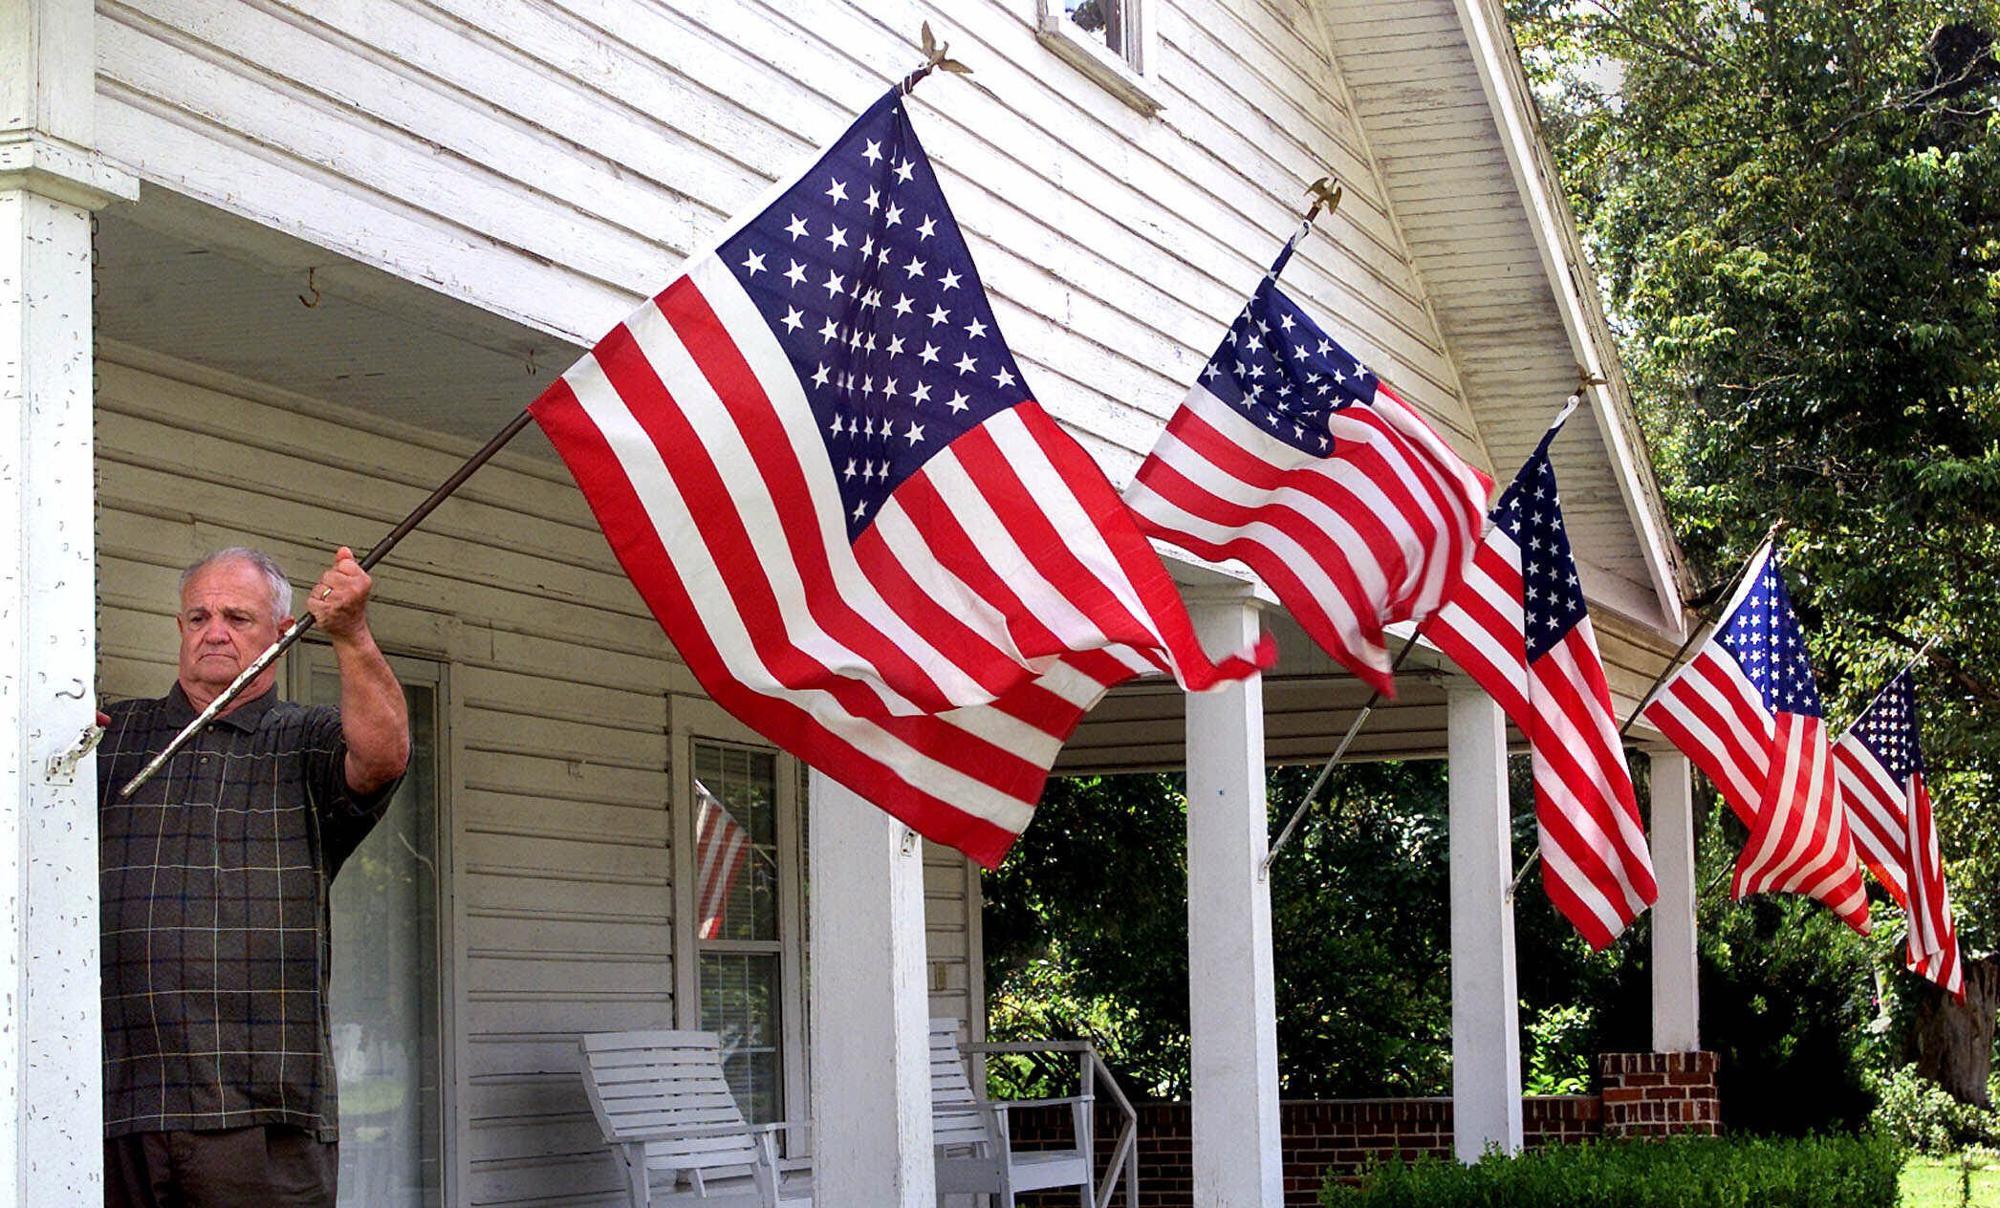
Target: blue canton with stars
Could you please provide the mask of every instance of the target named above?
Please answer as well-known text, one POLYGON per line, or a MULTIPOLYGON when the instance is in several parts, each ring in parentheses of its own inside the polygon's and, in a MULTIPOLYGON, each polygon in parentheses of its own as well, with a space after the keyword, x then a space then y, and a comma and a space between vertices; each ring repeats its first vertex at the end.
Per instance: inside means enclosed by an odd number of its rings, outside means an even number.
POLYGON ((1491 512, 1493 524, 1508 533, 1521 549, 1526 658, 1531 663, 1563 640, 1588 614, 1560 508, 1560 497, 1548 450, 1556 431, 1550 430, 1491 512))
POLYGON ((1327 458, 1335 451, 1329 422, 1334 411, 1374 400, 1378 378, 1331 338, 1267 275, 1202 371, 1199 380, 1215 397, 1237 408, 1274 437, 1304 453, 1327 458))
POLYGON ((1853 727, 1853 733, 1876 758, 1893 779, 1900 782, 1923 772, 1924 767, 1918 740, 1918 722, 1913 676, 1907 669, 1895 677, 1853 727))
POLYGON ((850 541, 866 530, 888 496, 931 457, 969 429, 1028 398, 1017 365, 1001 338, 972 260, 898 94, 893 90, 870 107, 798 182, 717 249, 770 327, 800 380, 841 493, 850 541))
POLYGON ((1737 661, 1749 683, 1759 691, 1769 711, 1821 717, 1824 711, 1802 633, 1774 553, 1767 555, 1746 597, 1717 633, 1721 643, 1737 661))

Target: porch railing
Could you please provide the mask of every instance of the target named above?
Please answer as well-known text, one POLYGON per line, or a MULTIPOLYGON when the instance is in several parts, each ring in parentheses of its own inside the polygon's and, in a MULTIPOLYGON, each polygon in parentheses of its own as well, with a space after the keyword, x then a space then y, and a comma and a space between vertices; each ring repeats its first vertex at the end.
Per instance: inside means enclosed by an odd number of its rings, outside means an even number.
MULTIPOLYGON (((969 1056, 1017 1055, 1056 1077, 1062 1077, 1067 1055, 1074 1055, 1080 1096, 1093 1096, 1096 1104, 1112 1103, 1122 1117, 1113 1141, 1110 1159, 1092 1194, 1095 1208, 1111 1208, 1122 1184, 1127 1208, 1139 1208, 1137 1133, 1137 1112, 1090 1041, 973 1042, 962 1047, 969 1056)), ((1081 1150, 1094 1160, 1095 1135, 1076 1139, 1081 1150)), ((1095 1133, 1095 1111, 1091 1117, 1095 1133)))

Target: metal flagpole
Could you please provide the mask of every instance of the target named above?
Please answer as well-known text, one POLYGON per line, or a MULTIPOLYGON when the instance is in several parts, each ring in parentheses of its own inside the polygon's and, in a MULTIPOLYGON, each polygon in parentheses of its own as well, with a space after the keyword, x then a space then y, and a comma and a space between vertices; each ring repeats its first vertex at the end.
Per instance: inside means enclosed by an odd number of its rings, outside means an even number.
MULTIPOLYGON (((1272 845, 1260 868, 1260 874, 1266 874, 1321 789, 1383 696, 1379 690, 1372 693, 1327 761, 1272 845)), ((1390 668, 1392 678, 1418 642, 1422 626, 1418 625, 1412 631, 1390 668)))
MULTIPOLYGON (((315 625, 315 618, 308 612, 251 663, 158 754, 122 787, 119 795, 128 797, 156 773, 159 768, 222 713, 255 679, 315 625)), ((531 415, 525 408, 483 446, 360 560, 359 565, 364 571, 372 568, 408 534, 531 421, 531 415)))

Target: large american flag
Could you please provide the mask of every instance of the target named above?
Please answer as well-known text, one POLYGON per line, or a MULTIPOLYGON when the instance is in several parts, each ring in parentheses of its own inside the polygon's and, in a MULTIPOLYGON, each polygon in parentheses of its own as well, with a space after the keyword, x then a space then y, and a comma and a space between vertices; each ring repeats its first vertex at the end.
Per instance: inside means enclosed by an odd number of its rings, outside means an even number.
POLYGON ((899 94, 892 91, 869 108, 825 153, 719 239, 549 388, 530 409, 575 475, 622 564, 693 672, 716 702, 763 735, 932 838, 992 866, 1027 822, 1062 741, 1109 686, 1135 674, 1169 669, 1191 691, 1249 674, 1272 657, 1268 639, 1253 656, 1209 662, 1172 581, 1097 465, 1030 397, 899 94))
POLYGON ((1497 701, 1529 740, 1544 886, 1552 902, 1596 950, 1606 946, 1657 897, 1656 883, 1602 664, 1570 546, 1548 448, 1576 403, 1572 401, 1541 441, 1491 513, 1492 524, 1462 582, 1424 632, 1497 701))
POLYGON ((1760 892, 1795 892, 1820 900, 1858 932, 1868 933, 1868 908, 1850 832, 1835 786, 1832 757, 1823 708, 1804 639, 1771 545, 1757 553, 1716 629, 1697 655, 1660 686, 1641 713, 1705 772, 1751 833, 1736 863, 1732 892, 1737 897, 1760 892))
POLYGON ((1913 669, 1897 674, 1834 747, 1838 785, 1862 858, 1904 910, 1907 922, 1906 962, 1909 968, 1963 998, 1963 973, 1919 742, 1913 669))
POLYGON ((1124 495, 1150 534, 1210 560, 1238 559, 1254 570, 1317 643, 1380 693, 1394 695, 1384 628, 1393 621, 1427 618, 1463 574, 1477 538, 1492 482, 1463 461, 1408 405, 1277 286, 1276 275, 1290 253, 1289 245, 1228 330, 1124 495))

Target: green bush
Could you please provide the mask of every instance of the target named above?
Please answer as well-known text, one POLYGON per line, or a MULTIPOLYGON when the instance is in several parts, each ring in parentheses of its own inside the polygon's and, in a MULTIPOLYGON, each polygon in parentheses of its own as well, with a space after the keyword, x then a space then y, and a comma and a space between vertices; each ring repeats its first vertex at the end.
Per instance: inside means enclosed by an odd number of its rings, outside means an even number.
POLYGON ((1870 1121, 1876 1130, 1911 1149, 1930 1155, 1946 1155, 1970 1146, 2000 1147, 2000 1113, 1958 1101, 1934 1082, 1919 1075, 1914 1066, 1904 1066, 1878 1081, 1878 1102, 1870 1121))
POLYGON ((1563 1145, 1513 1157, 1491 1154, 1471 1166, 1440 1158, 1390 1162, 1372 1169, 1357 1186, 1330 1182, 1322 1189, 1321 1202, 1329 1208, 1893 1208, 1905 1152, 1890 1138, 1833 1136, 1801 1139, 1691 1138, 1563 1145))

